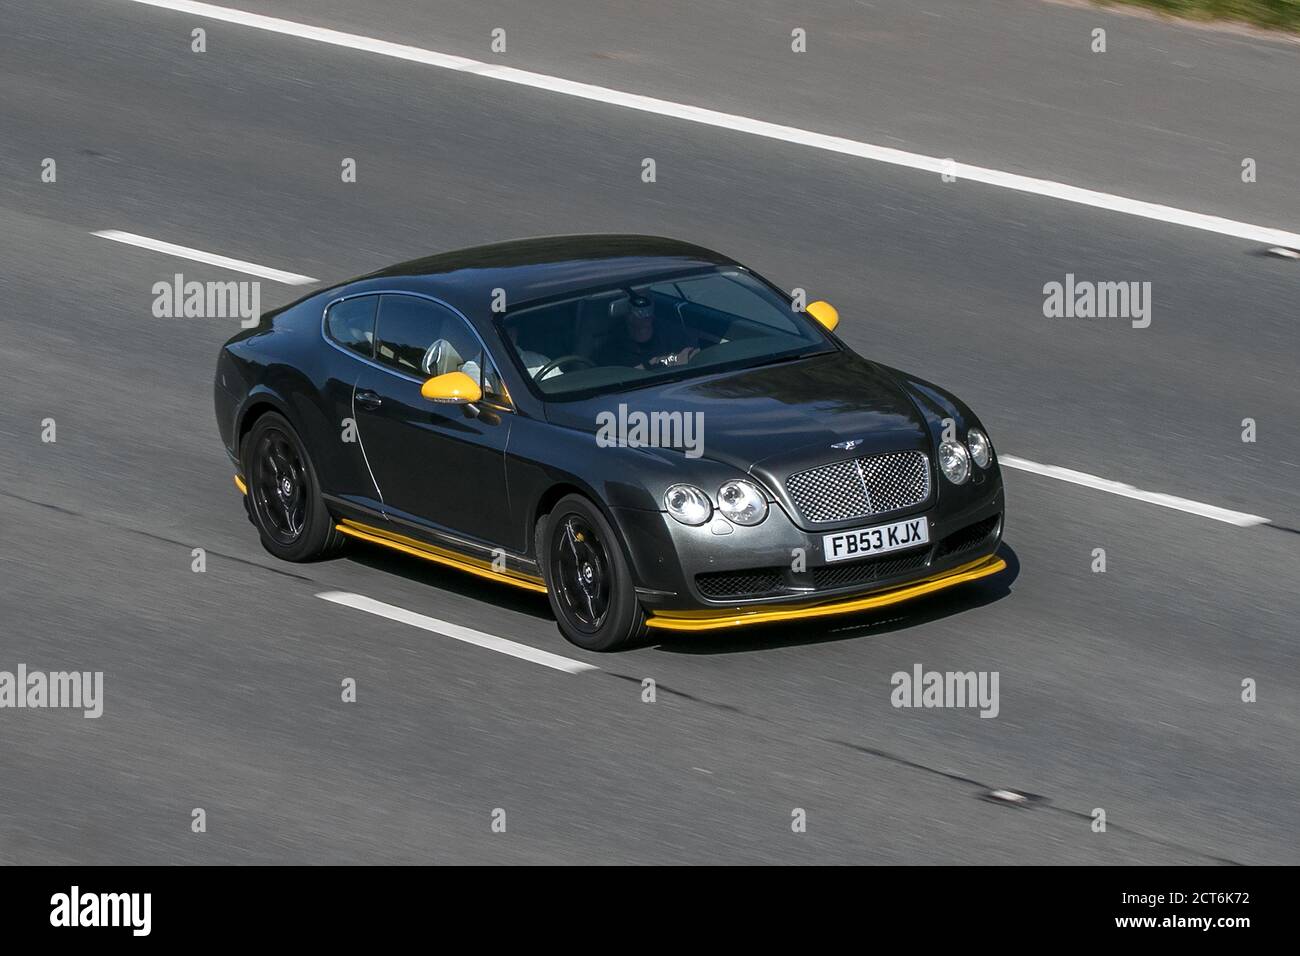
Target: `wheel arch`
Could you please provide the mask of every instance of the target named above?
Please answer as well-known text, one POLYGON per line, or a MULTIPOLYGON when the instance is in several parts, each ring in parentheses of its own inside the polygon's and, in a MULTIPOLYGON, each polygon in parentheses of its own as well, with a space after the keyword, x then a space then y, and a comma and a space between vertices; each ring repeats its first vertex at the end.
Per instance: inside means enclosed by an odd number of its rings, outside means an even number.
POLYGON ((544 521, 559 501, 571 494, 584 498, 597 509, 613 529, 624 556, 635 575, 635 566, 625 532, 616 516, 601 497, 583 483, 570 477, 553 482, 541 495, 532 511, 531 522, 527 540, 539 567, 544 566, 541 551, 538 545, 544 521))
POLYGON ((284 401, 270 389, 258 388, 249 393, 237 417, 235 432, 235 450, 237 455, 242 455, 242 448, 245 438, 257 420, 269 412, 275 412, 284 417, 299 435, 300 441, 303 437, 302 429, 284 401))

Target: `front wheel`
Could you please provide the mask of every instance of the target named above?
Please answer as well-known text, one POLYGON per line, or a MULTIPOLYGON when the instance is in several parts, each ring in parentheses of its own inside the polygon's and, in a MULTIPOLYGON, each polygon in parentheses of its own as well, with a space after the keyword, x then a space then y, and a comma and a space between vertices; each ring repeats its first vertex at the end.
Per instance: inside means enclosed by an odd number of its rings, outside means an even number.
POLYGON ((285 418, 275 412, 268 412, 257 419, 243 441, 241 448, 241 463, 247 486, 247 505, 265 548, 279 559, 298 562, 315 560, 340 550, 346 538, 334 529, 333 520, 322 498, 315 470, 297 433, 285 418))
POLYGON ((609 651, 622 647, 646 634, 645 616, 638 602, 630 568, 616 534, 603 515, 590 501, 578 495, 570 495, 559 501, 544 521, 538 549, 547 585, 548 597, 561 631, 569 641, 588 650, 609 651))

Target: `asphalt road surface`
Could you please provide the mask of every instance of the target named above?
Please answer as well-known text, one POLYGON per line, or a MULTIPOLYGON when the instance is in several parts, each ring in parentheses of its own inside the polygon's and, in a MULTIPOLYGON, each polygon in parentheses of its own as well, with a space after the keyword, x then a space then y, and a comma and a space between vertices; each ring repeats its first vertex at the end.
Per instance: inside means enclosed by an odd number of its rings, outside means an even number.
MULTIPOLYGON (((1300 266, 1247 239, 923 171, 127 0, 0 1, 0 319, 0 669, 104 671, 104 713, 0 709, 0 863, 331 862, 1300 863, 1295 794, 1300 790, 1300 482, 1300 350, 1296 306, 1300 266), (1001 454, 1179 498, 1163 503, 1024 469, 1007 469, 1007 575, 875 614, 706 636, 683 635, 610 656, 568 646, 541 599, 370 548, 324 564, 282 565, 263 552, 241 506, 212 418, 214 356, 238 320, 154 318, 154 282, 250 276, 93 236, 115 229, 330 282, 424 253, 520 236, 591 231, 666 234, 714 247, 840 308, 842 337, 862 353, 950 386, 981 414, 1001 454), (1043 285, 1066 278, 1151 282, 1152 322, 1045 318, 1043 285), (914 668, 998 672, 1000 711, 893 708, 890 676, 914 668), (574 674, 320 599, 341 590, 593 666, 574 674), (1204 515, 1204 504, 1267 520, 1238 524, 1204 515), (1023 806, 987 799, 995 789, 1031 796, 1023 806), (193 28, 206 29, 206 53, 191 51, 193 28), (342 182, 343 159, 356 159, 357 182, 342 182)), ((1083 8, 1022 2, 821 4, 664 3, 653 16, 577 0, 545 4, 263 1, 241 9, 1282 230, 1300 227, 1300 45, 1083 8), (1093 26, 1107 29, 1109 53, 1088 51, 1093 26), (809 29, 809 53, 790 51, 791 29, 809 29), (489 51, 493 27, 507 29, 507 53, 489 51), (1258 182, 1241 182, 1242 158, 1258 159, 1258 182)), ((263 308, 295 299, 305 288, 263 280, 263 308)))

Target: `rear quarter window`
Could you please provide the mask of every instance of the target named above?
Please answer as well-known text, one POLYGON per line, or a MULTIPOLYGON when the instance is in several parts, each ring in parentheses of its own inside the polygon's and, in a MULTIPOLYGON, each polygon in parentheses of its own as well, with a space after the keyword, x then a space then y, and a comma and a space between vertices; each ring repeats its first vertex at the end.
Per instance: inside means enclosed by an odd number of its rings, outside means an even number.
POLYGON ((334 303, 327 312, 326 327, 328 336, 339 345, 366 358, 372 358, 374 354, 375 322, 378 296, 361 296, 334 303))

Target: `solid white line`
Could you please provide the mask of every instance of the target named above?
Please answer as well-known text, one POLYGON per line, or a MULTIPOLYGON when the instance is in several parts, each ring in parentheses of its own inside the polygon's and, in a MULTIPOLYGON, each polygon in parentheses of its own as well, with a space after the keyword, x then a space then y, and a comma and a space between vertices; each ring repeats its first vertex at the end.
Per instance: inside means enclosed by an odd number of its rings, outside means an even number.
POLYGON ((669 101, 358 35, 190 0, 130 0, 137 3, 412 62, 659 115, 938 174, 949 173, 961 179, 1275 246, 1300 248, 1300 233, 1251 224, 1054 182, 951 161, 669 101))
POLYGON ((462 626, 423 615, 354 593, 333 591, 319 593, 315 596, 330 602, 353 608, 480 647, 572 674, 600 670, 595 666, 567 658, 462 626))
POLYGON ((91 233, 95 236, 147 249, 169 255, 200 262, 278 282, 293 285, 304 285, 319 282, 317 278, 269 268, 253 263, 235 259, 138 235, 116 230, 104 230, 91 233))
POLYGON ((1256 515, 1234 511, 1166 494, 1144 491, 1133 486, 1057 466, 1042 464, 1008 455, 998 455, 998 461, 1005 467, 1025 471, 1114 494, 1244 527, 1270 523, 1269 519, 1256 515))

